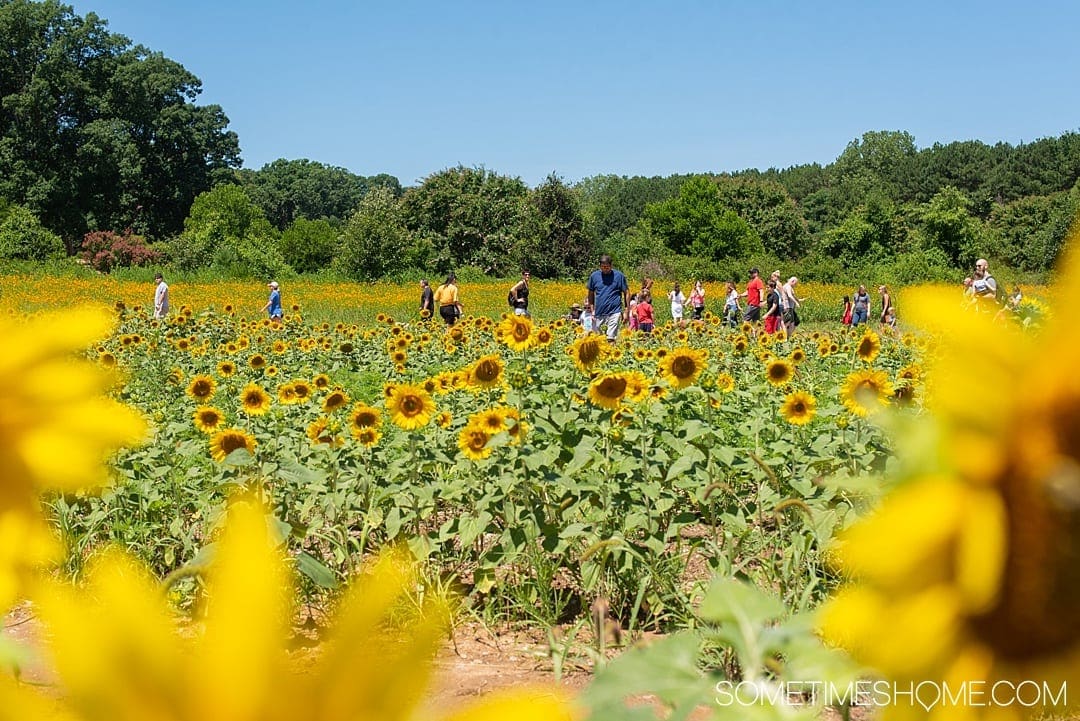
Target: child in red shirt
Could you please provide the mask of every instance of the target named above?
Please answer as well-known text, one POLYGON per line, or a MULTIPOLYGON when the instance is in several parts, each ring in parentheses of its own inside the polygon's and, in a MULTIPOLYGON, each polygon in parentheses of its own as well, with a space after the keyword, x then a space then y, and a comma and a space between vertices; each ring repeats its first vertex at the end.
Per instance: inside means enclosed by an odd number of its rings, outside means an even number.
POLYGON ((643 333, 650 334, 654 327, 654 320, 653 307, 651 303, 651 294, 648 292, 642 292, 640 300, 634 309, 635 316, 638 322, 638 329, 643 333))

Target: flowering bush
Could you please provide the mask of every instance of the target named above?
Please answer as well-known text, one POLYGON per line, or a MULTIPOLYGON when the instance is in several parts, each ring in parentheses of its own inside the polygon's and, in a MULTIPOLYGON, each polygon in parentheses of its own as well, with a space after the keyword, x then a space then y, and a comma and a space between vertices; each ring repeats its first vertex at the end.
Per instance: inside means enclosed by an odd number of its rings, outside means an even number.
POLYGON ((81 257, 95 269, 101 272, 109 272, 116 267, 144 266, 162 260, 161 253, 147 246, 143 237, 134 234, 129 229, 120 234, 110 231, 95 231, 85 235, 82 245, 81 257))

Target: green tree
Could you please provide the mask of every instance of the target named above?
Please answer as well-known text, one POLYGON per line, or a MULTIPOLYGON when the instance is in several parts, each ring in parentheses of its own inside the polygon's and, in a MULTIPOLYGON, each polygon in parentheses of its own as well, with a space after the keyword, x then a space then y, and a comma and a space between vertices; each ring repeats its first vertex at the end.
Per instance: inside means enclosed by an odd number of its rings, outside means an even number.
POLYGON ((489 274, 504 276, 516 273, 520 259, 519 246, 534 243, 540 228, 535 206, 529 202, 529 189, 520 179, 501 176, 481 168, 458 167, 432 174, 418 187, 408 190, 402 197, 406 226, 418 237, 430 239, 434 249, 436 270, 444 271, 464 265, 476 266, 489 274))
POLYGON ((219 106, 194 106, 202 83, 179 64, 107 30, 106 23, 91 12, 84 17, 56 1, 0 0, 0 98, 0 194, 35 211, 45 225, 63 236, 71 245, 88 230, 131 228, 157 236, 178 232, 192 200, 240 162, 236 135, 226 130, 228 121, 219 106))
POLYGON ((970 213, 971 201, 964 193, 954 187, 948 186, 940 191, 921 210, 920 214, 925 247, 940 249, 951 262, 966 266, 974 261, 984 250, 984 235, 981 222, 970 213))
POLYGON ((396 196, 401 194, 400 184, 394 176, 384 175, 366 179, 343 168, 330 166, 306 159, 296 160, 278 159, 256 171, 241 171, 240 178, 245 190, 274 226, 282 231, 298 218, 315 219, 345 219, 357 208, 361 200, 373 186, 388 188, 396 196))
POLYGON ((529 268, 536 277, 580 276, 593 263, 591 238, 587 235, 577 196, 553 173, 531 194, 531 200, 536 210, 541 228, 537 234, 525 237, 535 242, 522 244, 520 266, 529 268))
POLYGON ((741 258, 763 251, 762 239, 735 211, 724 205, 719 188, 714 181, 706 177, 699 176, 686 181, 681 187, 677 198, 647 206, 644 219, 653 235, 661 239, 665 245, 677 253, 713 260, 728 258, 741 258))
POLYGON ((643 216, 646 206, 676 197, 679 188, 688 176, 655 177, 602 175, 584 179, 574 186, 574 192, 579 196, 581 211, 589 233, 601 246, 616 233, 634 227, 643 216))
POLYGON ((185 270, 213 267, 227 274, 240 277, 263 276, 281 276, 292 272, 277 247, 277 238, 273 228, 242 188, 236 185, 222 185, 201 194, 195 199, 183 233, 169 245, 169 255, 174 264, 185 270))
POLYGON ((61 238, 42 226, 37 217, 28 209, 18 206, 7 207, 0 225, 0 258, 7 259, 42 261, 52 258, 65 256, 65 247, 61 238))
POLYGON ((1046 196, 1031 196, 1003 206, 995 207, 989 222, 995 250, 993 254, 1004 260, 1009 266, 1028 271, 1044 272, 1055 267, 1063 249, 1065 240, 1071 227, 1080 220, 1080 182, 1071 192, 1061 192, 1046 196))
POLYGON ((717 181, 721 202, 724 206, 733 210, 758 234, 769 251, 782 258, 795 258, 801 256, 809 247, 810 236, 806 221, 793 200, 782 185, 776 182, 740 177, 719 177, 717 181))
POLYGON ((821 254, 839 259, 848 267, 884 261, 907 249, 907 228, 891 200, 878 194, 872 194, 867 199, 866 203, 857 207, 838 225, 825 231, 820 237, 818 250, 821 254))
POLYGON ((285 261, 297 272, 307 273, 316 272, 331 266, 338 248, 340 231, 336 225, 326 220, 308 220, 304 218, 299 218, 281 234, 278 247, 285 261))
POLYGON ((356 280, 369 281, 391 276, 424 263, 425 245, 419 242, 406 226, 402 205, 389 188, 377 187, 367 194, 356 211, 348 220, 342 232, 340 249, 334 261, 335 269, 356 280))

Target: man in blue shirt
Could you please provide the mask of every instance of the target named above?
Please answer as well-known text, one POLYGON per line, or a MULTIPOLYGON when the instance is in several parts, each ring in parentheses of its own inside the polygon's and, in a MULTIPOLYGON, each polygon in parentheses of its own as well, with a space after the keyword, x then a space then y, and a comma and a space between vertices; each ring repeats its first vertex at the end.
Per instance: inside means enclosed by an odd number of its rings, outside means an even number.
POLYGON ((270 289, 270 294, 269 299, 263 310, 268 312, 270 320, 275 321, 281 321, 283 316, 280 293, 279 288, 279 284, 274 280, 267 284, 270 289))
POLYGON ((628 284, 625 276, 621 271, 613 269, 611 256, 606 254, 601 256, 599 270, 593 271, 587 283, 588 301, 594 310, 595 326, 598 331, 602 326, 610 343, 615 341, 619 330, 620 320, 625 319, 628 314, 628 284))

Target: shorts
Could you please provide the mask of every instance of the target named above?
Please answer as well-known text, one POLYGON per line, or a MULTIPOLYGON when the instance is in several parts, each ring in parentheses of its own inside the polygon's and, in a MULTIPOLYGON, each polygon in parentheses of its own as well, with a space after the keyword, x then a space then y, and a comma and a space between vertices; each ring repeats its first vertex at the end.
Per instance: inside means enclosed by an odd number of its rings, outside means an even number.
POLYGON ((458 315, 457 307, 453 305, 444 305, 440 307, 440 315, 446 323, 448 325, 452 325, 456 322, 458 315))
POLYGON ((755 322, 760 319, 760 307, 757 305, 748 305, 743 315, 744 321, 755 322))

